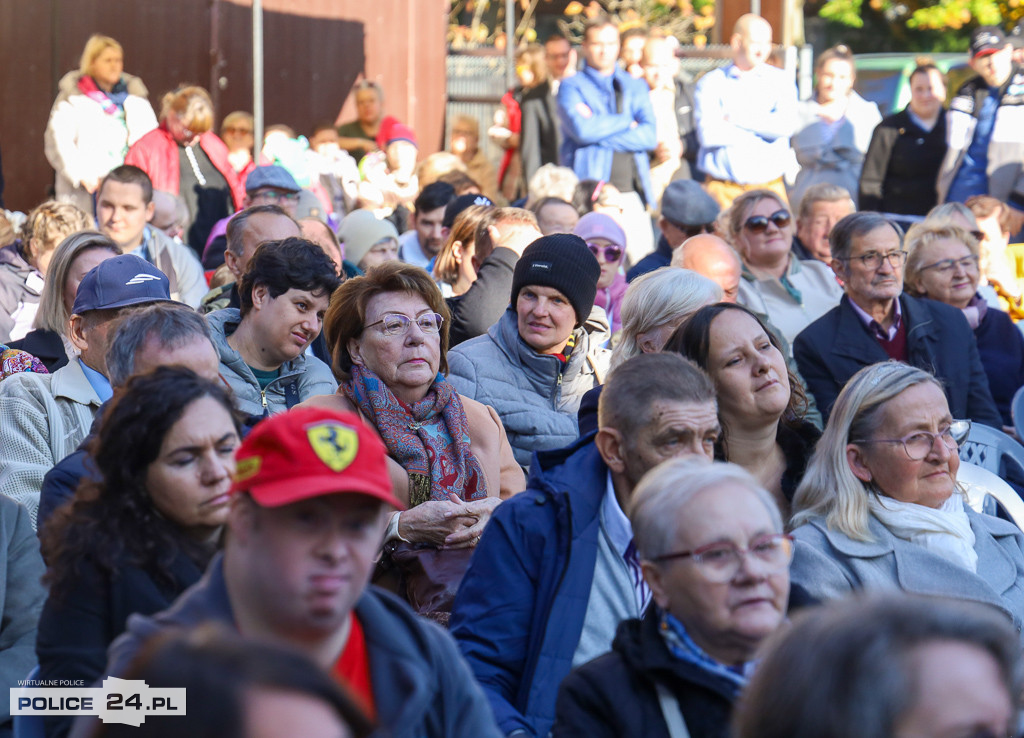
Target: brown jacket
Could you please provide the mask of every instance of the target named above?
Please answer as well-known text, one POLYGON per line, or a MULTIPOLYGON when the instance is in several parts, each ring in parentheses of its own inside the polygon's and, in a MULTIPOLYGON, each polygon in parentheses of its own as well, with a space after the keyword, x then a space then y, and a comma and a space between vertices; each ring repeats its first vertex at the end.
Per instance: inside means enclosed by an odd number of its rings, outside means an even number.
MULTIPOLYGON (((522 469, 516 462, 504 428, 494 409, 470 398, 460 395, 469 426, 470 448, 483 469, 487 486, 488 496, 506 499, 525 489, 525 479, 522 469)), ((324 407, 340 411, 362 413, 341 393, 332 395, 320 395, 305 401, 300 405, 324 407)), ((389 467, 396 497, 404 502, 409 500, 409 474, 395 461, 389 458, 389 467)))

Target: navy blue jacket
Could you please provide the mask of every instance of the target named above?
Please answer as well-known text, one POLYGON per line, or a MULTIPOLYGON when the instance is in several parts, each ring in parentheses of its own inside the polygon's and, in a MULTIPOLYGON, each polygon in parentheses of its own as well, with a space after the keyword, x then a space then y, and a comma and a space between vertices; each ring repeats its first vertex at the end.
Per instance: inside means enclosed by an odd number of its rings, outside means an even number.
MULTIPOLYGON (((973 332, 961 310, 939 302, 902 294, 899 298, 907 331, 907 363, 934 374, 943 385, 953 418, 965 418, 999 429, 1003 424, 992 398, 973 332)), ((793 353, 808 390, 814 395, 818 408, 826 420, 840 391, 849 379, 863 367, 889 360, 888 355, 853 310, 848 297, 844 295, 839 305, 805 328, 794 340, 793 353)))
POLYGON ((571 669, 573 656, 581 634, 597 558, 601 502, 607 488, 607 468, 593 441, 591 434, 562 449, 534 454, 526 491, 502 503, 495 511, 472 558, 455 601, 450 622, 451 631, 490 702, 500 728, 507 735, 518 729, 532 736, 546 736, 554 723, 557 688, 571 669))
POLYGON ((1011 410, 1012 399, 1018 388, 1024 385, 1024 336, 1006 313, 990 307, 974 332, 982 365, 986 373, 993 398, 1006 426, 1014 426, 1011 410))
POLYGON ((673 249, 669 244, 663 234, 659 239, 655 250, 644 257, 627 272, 627 281, 631 282, 642 275, 662 267, 670 266, 673 253, 673 249))
MULTIPOLYGON (((369 585, 357 601, 354 610, 363 629, 380 734, 395 738, 500 738, 500 734, 477 686, 448 634, 435 624, 418 616, 395 596, 369 585)), ((152 616, 134 615, 129 618, 127 630, 110 646, 107 675, 123 674, 131 660, 152 636, 174 629, 192 628, 204 623, 213 622, 233 630, 237 628, 223 570, 223 555, 218 555, 211 563, 202 579, 184 593, 167 609, 152 616)), ((74 726, 73 738, 89 735, 97 720, 90 716, 78 719, 74 726)))

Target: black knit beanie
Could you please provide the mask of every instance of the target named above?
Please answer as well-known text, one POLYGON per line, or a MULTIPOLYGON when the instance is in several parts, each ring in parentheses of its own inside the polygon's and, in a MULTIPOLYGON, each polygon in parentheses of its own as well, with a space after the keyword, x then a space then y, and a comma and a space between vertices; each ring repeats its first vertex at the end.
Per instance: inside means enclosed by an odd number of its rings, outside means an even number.
POLYGON ((595 257, 581 238, 571 234, 553 234, 539 238, 526 248, 516 265, 512 282, 511 303, 514 309, 520 291, 524 287, 533 285, 550 287, 558 290, 567 298, 574 309, 578 326, 583 324, 593 308, 597 290, 597 282, 600 276, 600 267, 595 257))

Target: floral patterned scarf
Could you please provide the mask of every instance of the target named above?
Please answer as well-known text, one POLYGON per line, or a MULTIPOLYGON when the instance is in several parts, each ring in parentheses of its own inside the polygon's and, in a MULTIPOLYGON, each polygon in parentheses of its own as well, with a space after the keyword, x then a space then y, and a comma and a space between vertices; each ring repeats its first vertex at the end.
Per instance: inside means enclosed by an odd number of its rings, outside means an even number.
POLYGON ((378 430, 391 456, 410 474, 410 508, 428 500, 446 500, 451 492, 466 501, 482 499, 487 495, 486 482, 481 465, 471 451, 468 423, 462 403, 453 386, 439 373, 425 397, 411 406, 399 401, 380 378, 370 370, 356 365, 351 368, 351 380, 341 386, 345 395, 378 430))

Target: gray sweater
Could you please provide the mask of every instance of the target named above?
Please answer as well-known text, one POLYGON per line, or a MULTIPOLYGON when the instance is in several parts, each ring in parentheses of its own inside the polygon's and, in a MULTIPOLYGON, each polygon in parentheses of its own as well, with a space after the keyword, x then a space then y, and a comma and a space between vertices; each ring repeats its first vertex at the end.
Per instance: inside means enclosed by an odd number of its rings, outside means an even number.
POLYGON ((317 358, 301 354, 297 358, 282 365, 279 376, 268 385, 265 391, 260 389, 259 382, 239 353, 228 344, 227 337, 235 332, 241 320, 240 311, 234 307, 212 312, 207 316, 214 342, 219 354, 221 375, 234 392, 236 405, 241 411, 251 416, 262 416, 266 410, 272 415, 287 410, 286 386, 297 382, 298 402, 317 395, 332 394, 337 390, 337 383, 329 367, 317 358))
POLYGON ((556 356, 536 354, 518 335, 516 313, 510 307, 486 334, 461 344, 448 353, 449 379, 459 393, 495 408, 505 428, 517 462, 527 468, 533 451, 560 448, 574 441, 578 435, 577 413, 583 394, 603 382, 611 353, 599 345, 607 338, 608 326, 602 310, 597 307, 585 326, 575 330, 576 345, 565 367, 556 356))

